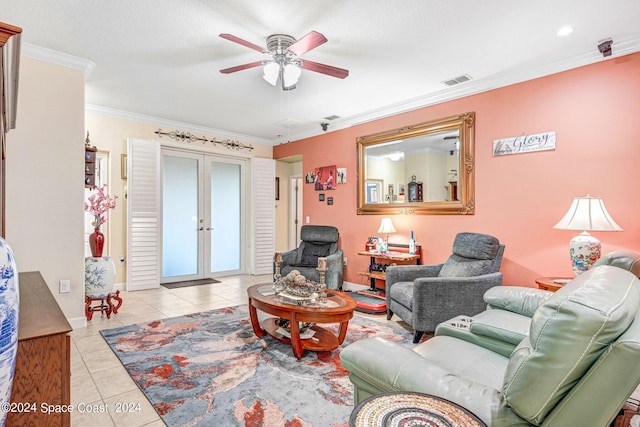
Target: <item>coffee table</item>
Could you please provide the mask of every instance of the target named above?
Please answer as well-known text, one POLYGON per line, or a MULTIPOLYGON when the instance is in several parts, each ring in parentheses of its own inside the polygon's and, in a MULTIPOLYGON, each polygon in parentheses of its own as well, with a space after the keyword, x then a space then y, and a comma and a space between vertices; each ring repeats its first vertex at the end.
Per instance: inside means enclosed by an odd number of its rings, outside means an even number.
POLYGON ((327 302, 302 305, 296 305, 283 302, 281 298, 273 293, 273 284, 259 284, 249 287, 247 291, 249 300, 249 312, 254 333, 261 338, 268 335, 284 343, 292 346, 294 355, 299 359, 304 355, 305 350, 314 351, 328 351, 336 349, 344 341, 349 321, 353 316, 357 303, 349 296, 342 292, 327 289, 327 302), (311 339, 301 339, 300 334, 299 322, 306 322, 315 324, 311 329, 316 332, 311 339), (278 317, 288 319, 290 326, 290 337, 279 333, 278 317), (316 324, 334 324, 340 324, 337 336, 330 331, 316 324), (260 323, 257 310, 276 316, 277 318, 269 318, 260 323))

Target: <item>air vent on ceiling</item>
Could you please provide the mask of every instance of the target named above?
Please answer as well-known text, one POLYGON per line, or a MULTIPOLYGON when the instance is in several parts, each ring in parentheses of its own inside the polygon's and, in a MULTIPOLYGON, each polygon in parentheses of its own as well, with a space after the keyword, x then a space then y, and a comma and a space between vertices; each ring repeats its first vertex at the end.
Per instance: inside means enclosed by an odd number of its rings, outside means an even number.
POLYGON ((340 116, 336 115, 331 115, 323 118, 325 119, 323 120, 330 120, 328 121, 334 120, 340 118, 340 116))
POLYGON ((471 76, 465 74, 454 78, 449 80, 448 80, 441 82, 448 86, 452 86, 472 80, 471 76))

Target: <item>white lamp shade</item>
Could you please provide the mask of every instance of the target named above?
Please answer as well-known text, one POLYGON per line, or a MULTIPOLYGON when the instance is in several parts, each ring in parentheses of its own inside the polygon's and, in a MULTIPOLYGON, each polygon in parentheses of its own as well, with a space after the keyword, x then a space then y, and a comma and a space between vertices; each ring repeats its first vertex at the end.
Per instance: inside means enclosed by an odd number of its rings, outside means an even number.
POLYGON ((385 234, 394 233, 397 231, 393 225, 391 218, 383 218, 381 222, 380 226, 377 232, 385 234))
POLYGON ((269 83, 274 86, 276 85, 278 79, 280 68, 279 63, 271 62, 264 65, 263 70, 263 78, 269 83))
POLYGON ((296 65, 292 63, 289 63, 284 66, 283 73, 283 77, 284 87, 290 87, 296 85, 301 74, 301 69, 296 65))
POLYGON ((608 213, 601 198, 593 197, 587 195, 586 197, 578 197, 574 199, 568 211, 565 215, 553 228, 567 230, 592 231, 622 231, 623 229, 618 225, 615 222, 608 213))

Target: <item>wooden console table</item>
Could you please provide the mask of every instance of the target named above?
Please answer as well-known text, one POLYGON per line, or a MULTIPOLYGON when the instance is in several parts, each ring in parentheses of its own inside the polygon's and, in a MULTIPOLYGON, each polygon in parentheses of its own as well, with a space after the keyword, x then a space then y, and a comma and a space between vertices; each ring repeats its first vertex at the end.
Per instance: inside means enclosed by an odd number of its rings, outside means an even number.
POLYGON ((386 273, 383 271, 376 271, 372 269, 376 265, 376 261, 381 261, 381 264, 388 265, 392 263, 396 263, 405 264, 415 262, 416 264, 420 264, 421 252, 421 246, 416 244, 416 254, 408 254, 408 245, 396 244, 389 244, 389 249, 396 249, 384 253, 364 251, 358 252, 358 255, 363 256, 370 256, 370 262, 368 272, 360 272, 359 275, 368 277, 370 280, 370 291, 376 291, 375 281, 378 280, 384 281, 386 278, 386 273), (399 250, 401 250, 407 251, 405 252, 399 250))
POLYGON ((19 273, 20 308, 19 315, 17 356, 11 398, 11 403, 34 403, 38 406, 36 412, 12 412, 8 414, 6 425, 14 427, 19 426, 70 426, 70 412, 48 413, 41 412, 41 405, 70 405, 70 338, 68 334, 72 329, 44 280, 39 272, 19 273))

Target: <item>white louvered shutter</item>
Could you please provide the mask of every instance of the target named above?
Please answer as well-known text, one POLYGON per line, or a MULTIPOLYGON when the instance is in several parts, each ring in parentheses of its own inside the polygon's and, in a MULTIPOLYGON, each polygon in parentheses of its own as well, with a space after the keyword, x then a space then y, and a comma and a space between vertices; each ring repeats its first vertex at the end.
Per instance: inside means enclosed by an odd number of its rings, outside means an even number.
POLYGON ((252 270, 253 274, 268 274, 272 273, 273 267, 273 258, 275 250, 275 160, 263 158, 252 158, 252 195, 253 215, 252 226, 253 266, 252 270))
POLYGON ((161 199, 160 164, 161 154, 159 142, 134 139, 128 139, 127 175, 128 183, 127 208, 127 290, 131 291, 156 288, 160 287, 160 280, 161 260, 160 256, 161 238, 161 199))

